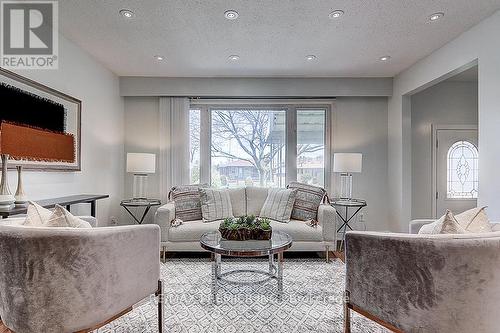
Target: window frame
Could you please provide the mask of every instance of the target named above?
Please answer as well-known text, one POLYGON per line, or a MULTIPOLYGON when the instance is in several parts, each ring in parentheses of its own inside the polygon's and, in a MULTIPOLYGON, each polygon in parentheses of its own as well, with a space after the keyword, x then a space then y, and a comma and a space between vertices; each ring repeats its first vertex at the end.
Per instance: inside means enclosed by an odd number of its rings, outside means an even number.
POLYGON ((324 188, 330 192, 332 176, 330 171, 332 152, 331 154, 332 140, 332 118, 333 102, 326 101, 322 100, 318 101, 312 101, 308 100, 304 101, 297 100, 293 101, 281 100, 255 100, 251 101, 245 100, 216 100, 212 101, 208 100, 191 100, 190 109, 200 110, 200 142, 209 142, 209 144, 200 144, 200 183, 211 184, 211 140, 212 118, 212 110, 239 109, 252 109, 285 110, 285 140, 286 144, 285 169, 285 183, 287 184, 293 181, 297 181, 297 110, 325 110, 324 131, 324 188))

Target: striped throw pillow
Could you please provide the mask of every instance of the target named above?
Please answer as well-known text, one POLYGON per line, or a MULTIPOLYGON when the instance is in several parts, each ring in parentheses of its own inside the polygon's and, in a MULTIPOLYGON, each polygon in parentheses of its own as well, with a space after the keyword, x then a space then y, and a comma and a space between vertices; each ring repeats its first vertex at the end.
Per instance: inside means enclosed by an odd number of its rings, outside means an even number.
POLYGON ((269 189, 267 197, 259 215, 262 218, 268 218, 279 222, 288 223, 290 219, 297 192, 296 189, 269 189))
POLYGON ((232 206, 230 197, 228 189, 220 189, 200 188, 199 190, 201 202, 202 215, 204 222, 210 222, 227 218, 231 218, 234 217, 232 211, 232 206))
POLYGON ((172 188, 169 194, 169 199, 172 199, 174 201, 175 209, 175 218, 181 220, 185 222, 189 221, 202 220, 202 216, 200 196, 199 189, 202 185, 197 184, 195 185, 186 185, 176 186, 172 188))
POLYGON ((291 182, 286 188, 292 189, 296 189, 297 191, 296 197, 294 205, 291 216, 292 219, 305 221, 310 220, 317 220, 317 214, 318 208, 326 194, 326 192, 323 188, 302 183, 298 182, 291 182))

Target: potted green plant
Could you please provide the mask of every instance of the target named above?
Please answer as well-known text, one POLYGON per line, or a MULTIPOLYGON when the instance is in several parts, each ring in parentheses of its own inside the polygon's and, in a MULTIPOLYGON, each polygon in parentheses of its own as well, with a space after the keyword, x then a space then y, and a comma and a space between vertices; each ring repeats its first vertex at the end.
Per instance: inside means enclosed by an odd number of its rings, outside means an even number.
POLYGON ((243 216, 236 218, 227 218, 222 221, 219 228, 222 238, 228 240, 236 240, 240 241, 249 240, 270 240, 272 236, 272 228, 270 224, 270 220, 265 218, 259 218, 252 215, 248 216, 243 216))

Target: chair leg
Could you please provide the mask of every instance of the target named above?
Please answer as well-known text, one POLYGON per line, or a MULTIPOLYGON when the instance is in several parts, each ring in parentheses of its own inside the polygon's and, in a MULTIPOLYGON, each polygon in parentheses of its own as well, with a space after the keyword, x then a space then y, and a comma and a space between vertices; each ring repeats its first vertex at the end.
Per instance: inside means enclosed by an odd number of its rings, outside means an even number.
POLYGON ((164 246, 162 246, 162 252, 161 250, 162 256, 162 262, 165 263, 166 261, 166 247, 164 246))
POLYGON ((345 291, 344 294, 344 333, 351 333, 351 315, 349 305, 349 291, 345 291))
POLYGON ((158 280, 158 289, 157 293, 158 299, 158 332, 161 333, 163 332, 163 309, 164 303, 163 288, 163 284, 162 280, 158 280))
POLYGON ((330 260, 329 259, 329 247, 327 244, 325 251, 326 251, 325 255, 326 259, 326 261, 328 264, 330 260))

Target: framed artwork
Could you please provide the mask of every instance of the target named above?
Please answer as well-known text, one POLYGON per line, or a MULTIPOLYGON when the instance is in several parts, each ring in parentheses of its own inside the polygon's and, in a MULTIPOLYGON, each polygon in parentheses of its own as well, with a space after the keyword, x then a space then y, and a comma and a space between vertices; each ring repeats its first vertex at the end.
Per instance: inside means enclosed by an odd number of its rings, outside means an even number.
POLYGON ((0 68, 0 122, 6 122, 11 123, 55 133, 61 133, 68 137, 73 137, 74 158, 72 162, 66 162, 60 161, 56 162, 13 160, 9 162, 9 168, 13 168, 17 165, 22 165, 24 169, 31 170, 62 171, 81 171, 81 101, 75 98, 7 70, 0 68))

